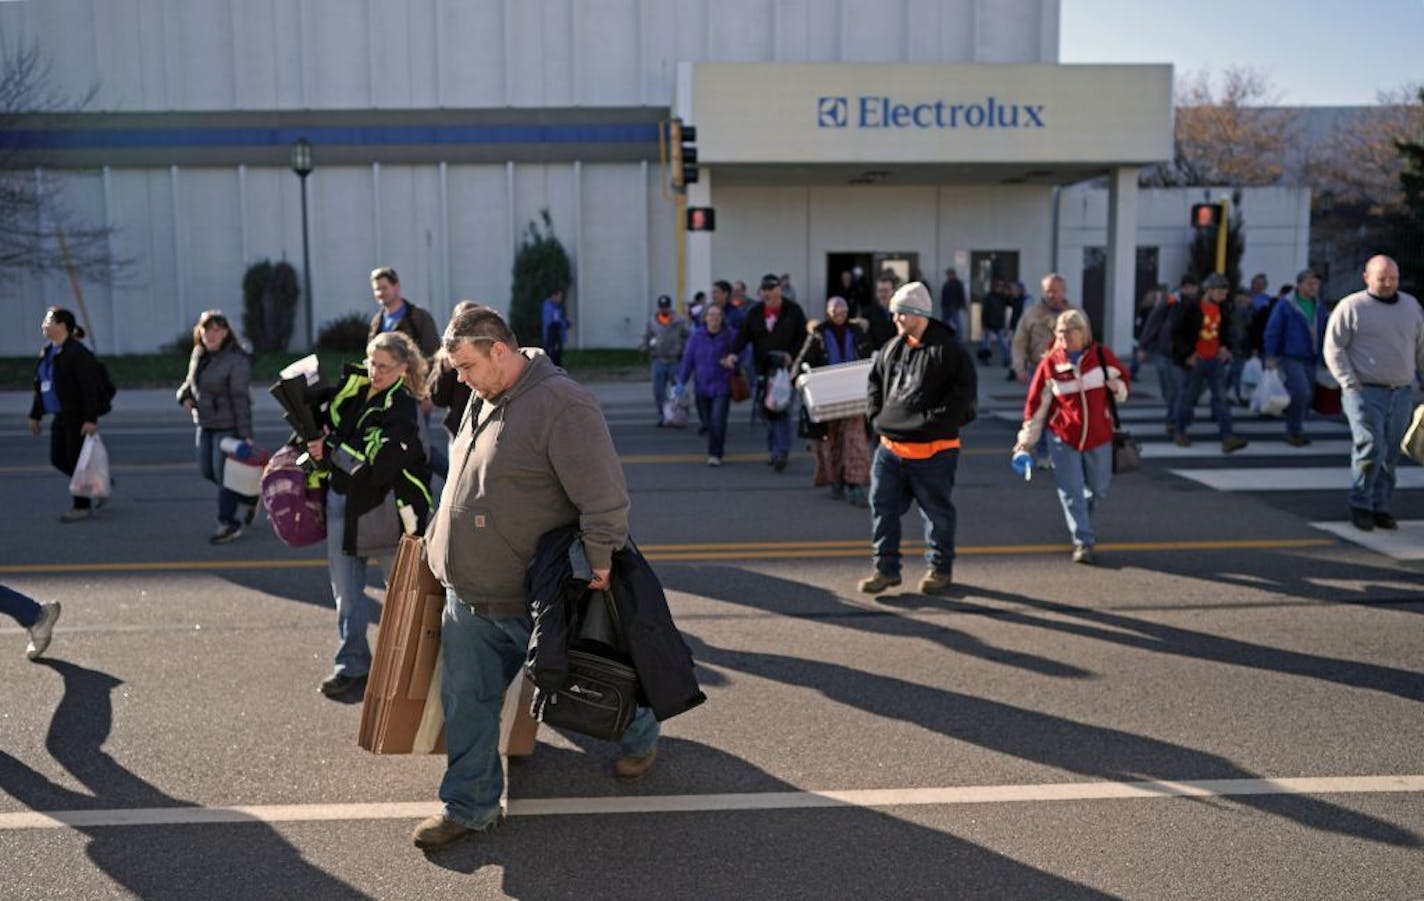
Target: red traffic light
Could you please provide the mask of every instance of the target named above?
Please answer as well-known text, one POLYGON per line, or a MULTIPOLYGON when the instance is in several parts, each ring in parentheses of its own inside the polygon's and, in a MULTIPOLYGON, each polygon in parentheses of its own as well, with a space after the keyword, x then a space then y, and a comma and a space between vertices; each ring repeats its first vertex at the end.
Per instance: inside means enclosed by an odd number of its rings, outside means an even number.
POLYGON ((686 227, 688 231, 705 231, 709 232, 715 230, 715 209, 710 207, 689 207, 686 212, 686 227))
POLYGON ((1191 206, 1191 223, 1193 228, 1217 228, 1221 222, 1221 205, 1213 203, 1198 203, 1191 206))

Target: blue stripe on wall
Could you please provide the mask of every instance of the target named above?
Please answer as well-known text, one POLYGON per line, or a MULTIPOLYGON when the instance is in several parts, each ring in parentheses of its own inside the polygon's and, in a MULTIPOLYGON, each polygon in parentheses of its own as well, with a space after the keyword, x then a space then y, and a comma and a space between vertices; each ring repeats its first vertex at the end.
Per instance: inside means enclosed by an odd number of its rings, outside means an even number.
POLYGON ((0 134, 0 147, 15 150, 62 150, 140 148, 287 147, 303 136, 315 146, 363 146, 642 143, 658 141, 658 126, 653 123, 627 124, 549 125, 393 126, 326 126, 307 128, 221 128, 28 130, 19 130, 0 134))

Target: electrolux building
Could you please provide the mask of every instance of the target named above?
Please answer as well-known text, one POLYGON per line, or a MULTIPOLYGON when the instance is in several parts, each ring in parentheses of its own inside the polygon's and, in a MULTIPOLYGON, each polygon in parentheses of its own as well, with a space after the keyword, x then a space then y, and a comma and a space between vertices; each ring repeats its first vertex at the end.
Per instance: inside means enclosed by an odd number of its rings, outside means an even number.
MULTIPOLYGON (((80 219, 115 226, 113 253, 136 263, 120 286, 83 285, 99 351, 148 351, 188 328, 203 308, 239 309, 244 268, 263 257, 302 263, 300 183, 289 167, 290 145, 301 136, 313 144, 314 170, 308 180, 315 322, 374 309, 366 277, 377 264, 398 269, 406 296, 443 318, 461 297, 507 306, 513 255, 529 223, 547 209, 576 266, 571 302, 577 345, 632 346, 657 294, 676 292, 675 208, 665 197, 657 124, 673 115, 697 127, 700 179, 688 190, 688 203, 716 209, 716 230, 685 236, 686 294, 722 278, 755 281, 765 272, 789 272, 812 316, 843 267, 922 273, 933 288, 950 265, 976 290, 992 274, 1033 283, 1057 263, 1076 295, 1081 262, 1057 260, 1056 186, 1107 176, 1106 305, 1098 329, 1120 350, 1128 346, 1137 273, 1138 169, 1172 155, 1170 66, 1057 66, 1057 0, 156 0, 24 0, 0 4, 0 30, 8 46, 31 38, 52 61, 52 86, 71 95, 98 89, 85 112, 52 117, 18 139, 26 151, 42 156, 41 180, 66 169, 69 201, 80 219)), ((3 286, 12 325, 0 340, 3 355, 32 352, 45 304, 73 305, 67 278, 19 279, 3 286)))

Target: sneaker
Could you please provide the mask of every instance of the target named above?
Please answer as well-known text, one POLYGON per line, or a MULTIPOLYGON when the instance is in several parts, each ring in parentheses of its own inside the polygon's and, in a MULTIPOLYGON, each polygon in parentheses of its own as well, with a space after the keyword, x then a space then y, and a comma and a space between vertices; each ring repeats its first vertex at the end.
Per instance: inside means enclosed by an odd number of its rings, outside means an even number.
POLYGON ((248 505, 243 520, 244 525, 250 526, 255 520, 257 513, 258 506, 256 503, 248 505))
POLYGON ((59 519, 61 523, 72 523, 89 519, 93 517, 94 513, 92 506, 83 508, 73 508, 60 515, 59 519))
POLYGON ((787 467, 787 457, 784 455, 774 455, 771 461, 771 465, 774 471, 781 472, 787 467))
POLYGON ((709 430, 707 426, 700 426, 697 432, 698 436, 703 436, 707 435, 709 430))
POLYGON ((1231 435, 1222 439, 1221 444, 1222 453, 1229 454, 1249 446, 1248 440, 1236 435, 1231 435))
POLYGON ((1302 434, 1287 434, 1285 438, 1286 443, 1294 447, 1303 447, 1312 444, 1311 440, 1302 434))
POLYGON ((1035 459, 1034 468, 1039 471, 1050 471, 1054 468, 1051 459, 1046 457, 1035 459))
POLYGON ((717 456, 708 456, 707 461, 707 465, 710 467, 718 467, 722 465, 722 458, 717 456))
POLYGON ((243 526, 239 523, 233 523, 229 524, 220 524, 216 530, 210 537, 210 543, 216 545, 228 543, 235 540, 241 536, 243 532, 243 526))
POLYGON ((1363 531, 1371 531, 1375 528, 1374 514, 1370 511, 1365 509, 1351 506, 1350 509, 1350 522, 1357 528, 1363 531))
POLYGON ((346 694, 359 686, 364 686, 367 680, 367 675, 355 676, 349 676, 343 673, 334 673, 319 684, 319 691, 328 698, 336 698, 346 694))
POLYGON ((899 586, 902 578, 897 574, 890 574, 877 571, 871 576, 860 581, 858 585, 860 591, 864 593, 875 594, 891 587, 899 586))
POLYGON ((1179 447, 1189 447, 1191 443, 1190 439, 1184 434, 1173 434, 1174 444, 1179 447))
POLYGON ((845 494, 845 498, 850 505, 859 508, 864 508, 868 507, 868 502, 865 489, 857 485, 852 485, 847 488, 845 494))
POLYGON ((1096 562, 1095 555, 1091 546, 1085 545, 1076 546, 1072 554, 1072 559, 1074 563, 1085 564, 1092 564, 1096 562))
POLYGON ((624 782, 636 781, 644 776, 652 769, 657 757, 657 746, 643 756, 626 755, 617 760, 614 767, 614 772, 617 779, 624 782))
POLYGON ((472 834, 479 830, 472 829, 446 817, 442 814, 429 817, 420 823, 412 833, 412 841, 416 847, 426 850, 444 847, 457 840, 472 834))
POLYGON ((1166 437, 1171 438, 1175 437, 1175 426, 1172 424, 1167 424, 1165 427, 1165 433, 1166 437))
POLYGON ((919 592, 923 594, 943 594, 953 587, 952 573, 947 571, 930 570, 926 572, 920 581, 918 587, 919 592))
POLYGON ((829 492, 830 499, 835 500, 841 500, 845 498, 846 494, 846 487, 844 483, 837 482, 832 485, 829 492))
POLYGON ((61 606, 59 602, 45 602, 40 604, 40 612, 36 621, 29 629, 29 641, 26 651, 26 655, 29 660, 34 660, 40 657, 48 647, 51 641, 54 626, 61 613, 61 606))
POLYGON ((1372 511, 1371 518, 1374 526, 1380 529, 1387 530, 1398 530, 1398 524, 1395 518, 1387 512, 1381 511, 1372 511))

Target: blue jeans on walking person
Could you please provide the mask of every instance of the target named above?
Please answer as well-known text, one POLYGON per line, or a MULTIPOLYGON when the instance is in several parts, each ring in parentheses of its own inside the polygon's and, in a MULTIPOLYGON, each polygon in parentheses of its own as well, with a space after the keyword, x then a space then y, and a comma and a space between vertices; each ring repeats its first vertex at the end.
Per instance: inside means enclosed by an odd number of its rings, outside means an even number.
POLYGON ((227 456, 220 447, 221 440, 228 437, 242 437, 230 430, 214 430, 199 427, 196 431, 195 444, 197 462, 202 476, 218 486, 218 521, 224 525, 238 525, 237 511, 239 503, 256 503, 256 498, 245 497, 223 486, 223 473, 227 456))
POLYGON ((1305 418, 1314 400, 1315 372, 1316 366, 1314 361, 1295 358, 1282 357, 1277 360, 1277 366, 1291 401, 1284 413, 1287 435, 1298 436, 1303 434, 1305 418))
POLYGON ((668 388, 676 382, 679 365, 678 361, 667 361, 654 359, 651 365, 651 376, 652 386, 659 424, 664 423, 663 406, 668 398, 668 388))
POLYGON ((1074 545, 1078 547, 1093 547, 1096 543, 1096 537, 1090 521, 1091 514, 1106 498, 1112 478, 1112 446, 1110 442, 1081 452, 1055 434, 1049 437, 1049 455, 1054 465, 1053 476, 1059 498, 1074 545))
POLYGON ((1411 420, 1413 407, 1412 387, 1408 385, 1395 388, 1367 385, 1356 391, 1342 391, 1342 403, 1352 434, 1350 507, 1387 513, 1395 486, 1403 436, 1411 420))
POLYGON ((724 456, 730 400, 729 395, 705 395, 697 394, 695 399, 699 417, 708 430, 708 455, 719 459, 724 456))
POLYGON ((1176 405, 1181 386, 1181 372, 1167 353, 1151 353, 1151 359, 1159 381, 1159 390, 1165 409, 1166 424, 1174 430, 1176 426, 1176 405))
POLYGON ((1010 340, 1011 332, 1007 329, 987 329, 982 332, 981 349, 987 352, 991 350, 991 340, 997 343, 1000 353, 1001 365, 1008 367, 1011 363, 1010 340))
POLYGON ((0 611, 16 620, 21 627, 28 629, 35 624, 41 611, 39 604, 27 596, 0 583, 0 611))
POLYGON ((1182 370, 1182 382, 1177 402, 1176 421, 1176 436, 1185 436, 1193 422, 1195 404, 1204 387, 1209 388, 1211 410, 1220 430, 1220 438, 1224 440, 1234 434, 1231 414, 1224 397, 1224 368, 1220 358, 1208 359, 1199 359, 1193 368, 1182 370))
MULTIPOLYGON (((347 499, 345 495, 328 490, 326 512, 327 529, 326 548, 332 592, 337 611, 339 643, 334 660, 334 672, 355 679, 369 673, 372 657, 367 632, 371 616, 371 602, 365 592, 368 566, 373 559, 345 554, 342 549, 343 523, 347 499)), ((378 566, 389 572, 391 562, 376 559, 378 566)))
MULTIPOLYGON (((485 829, 498 818, 504 785, 499 749, 500 720, 505 694, 526 659, 532 625, 528 616, 493 617, 477 612, 461 601, 453 590, 447 590, 441 633, 441 698, 445 720, 448 767, 438 792, 447 818, 473 829, 485 829)), ((660 728, 651 710, 640 706, 619 742, 623 755, 643 757, 655 748, 660 728)))
POLYGON ((918 504, 924 527, 927 563, 932 571, 952 573, 955 543, 956 512, 951 498, 959 456, 958 448, 944 450, 927 459, 915 460, 900 457, 878 443, 872 463, 870 492, 873 528, 872 538, 875 569, 882 573, 898 576, 901 571, 901 519, 913 502, 918 504))

